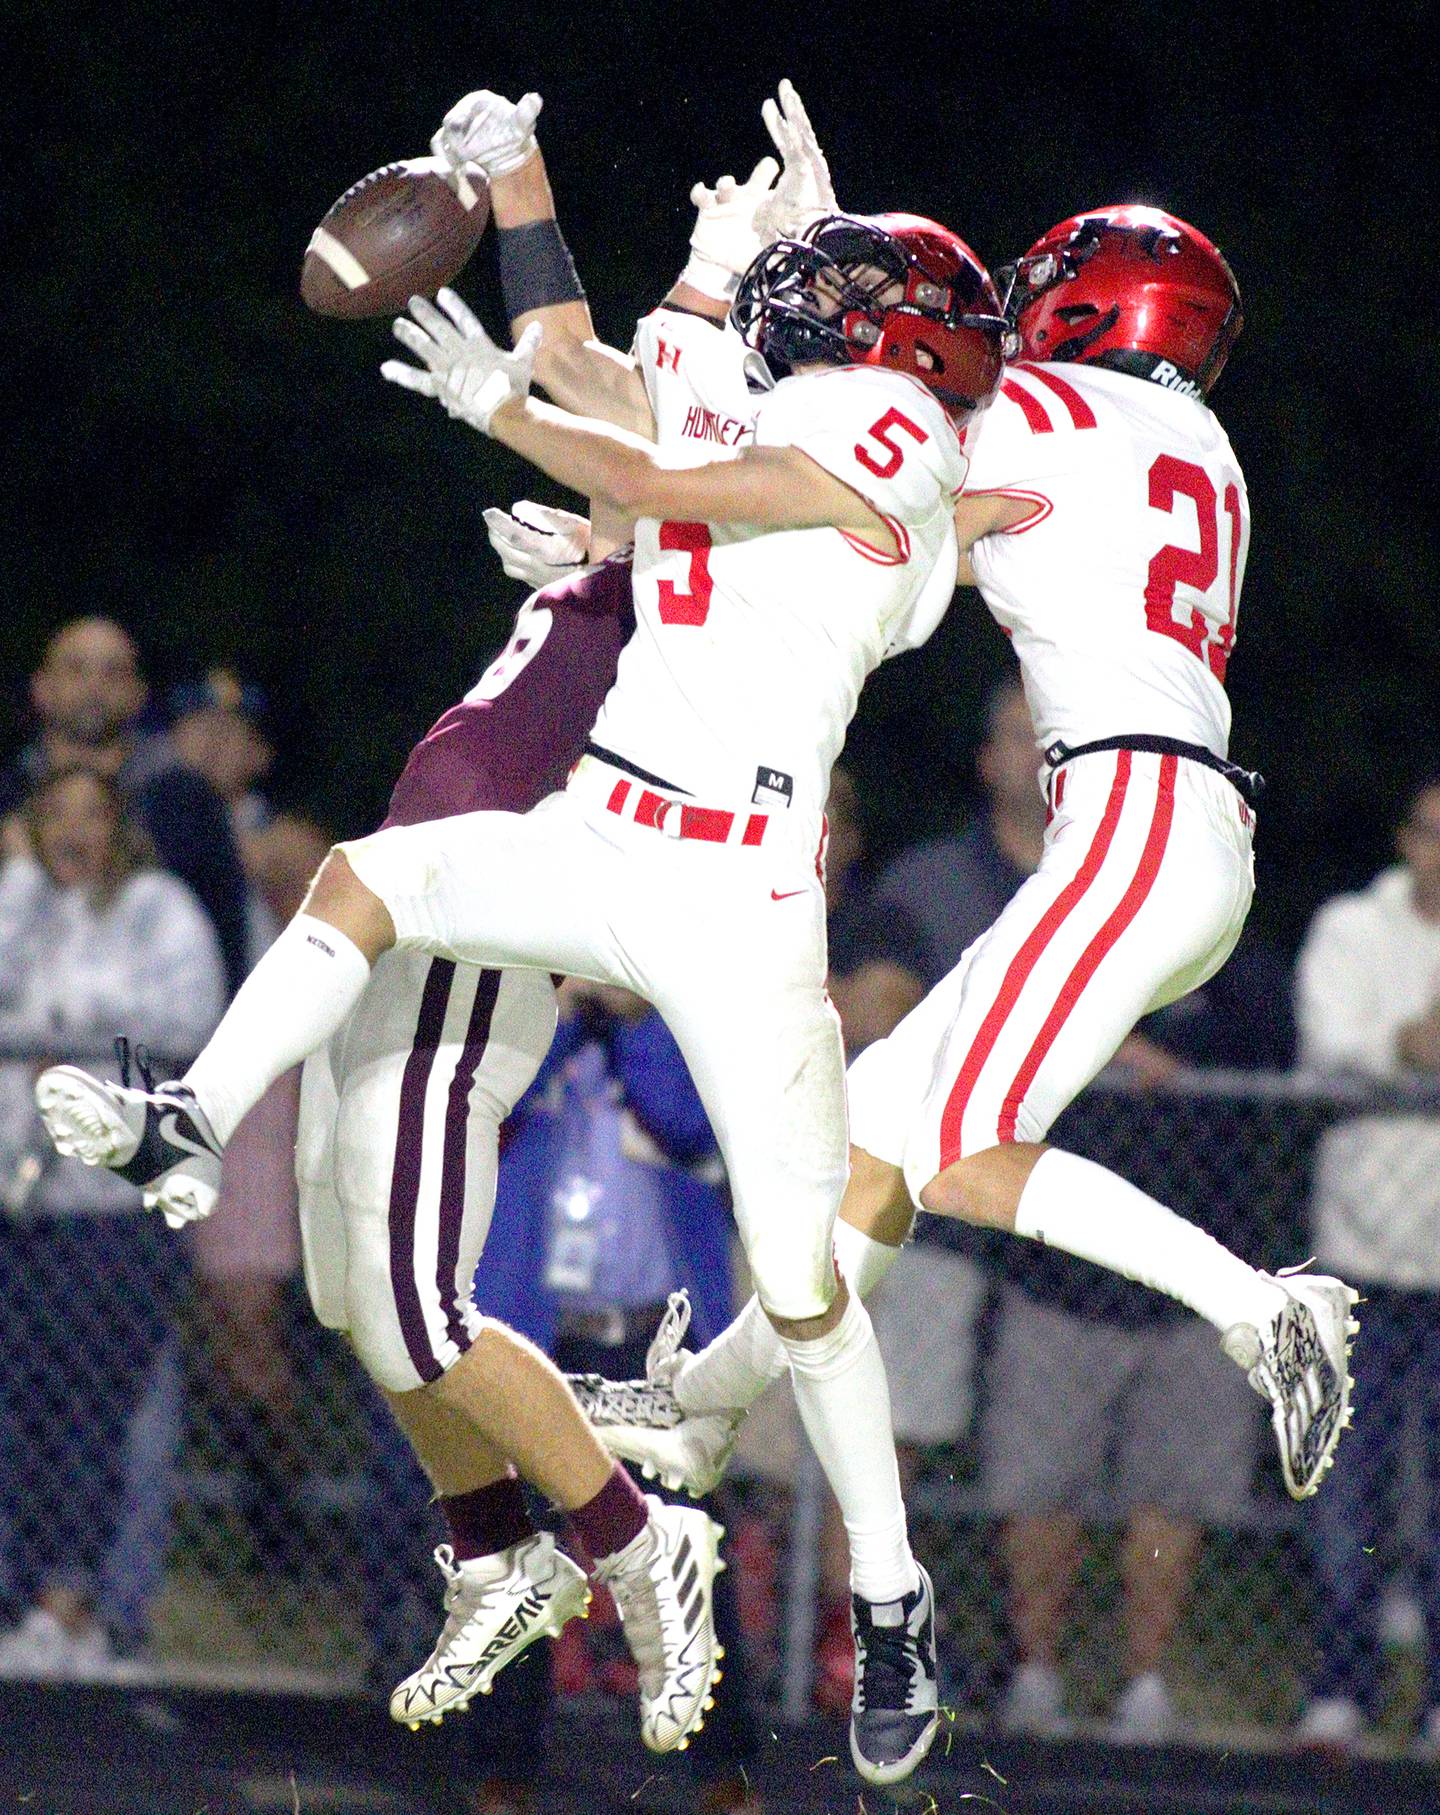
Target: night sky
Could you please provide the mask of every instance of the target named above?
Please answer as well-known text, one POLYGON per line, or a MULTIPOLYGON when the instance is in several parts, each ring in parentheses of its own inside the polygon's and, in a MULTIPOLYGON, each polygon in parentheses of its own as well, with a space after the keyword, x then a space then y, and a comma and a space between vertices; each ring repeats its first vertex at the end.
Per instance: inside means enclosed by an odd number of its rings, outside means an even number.
MULTIPOLYGON (((1237 760, 1266 770, 1257 915, 1291 939, 1320 897, 1383 863, 1397 791, 1440 757, 1440 632, 1434 548, 1437 148, 1433 8, 1395 3, 1365 10, 1157 5, 629 7, 315 5, 42 7, 22 1, 18 91, 27 102, 10 255, 10 605, 0 730, 7 751, 23 733, 24 677, 51 628, 81 611, 109 611, 133 627, 159 684, 226 656, 269 687, 286 758, 279 791, 349 833, 375 820, 407 747, 493 652, 520 597, 485 548, 480 512, 488 502, 561 495, 502 452, 378 380, 389 327, 309 318, 295 289, 307 234, 340 190, 379 162, 421 153, 446 107, 472 86, 546 95, 541 132, 565 227, 603 335, 619 344, 683 263, 692 181, 747 170, 767 147, 757 108, 782 75, 797 82, 826 145, 842 204, 905 207, 942 218, 998 264, 1059 218, 1104 201, 1151 200, 1189 218, 1219 243, 1239 275, 1248 327, 1213 398, 1248 473, 1255 532, 1231 679, 1237 760)), ((1008 657, 975 594, 962 594, 929 650, 886 667, 871 684, 848 745, 880 848, 941 824, 970 796, 978 701, 1008 657)), ((487 245, 459 286, 499 329, 498 290, 487 245)))

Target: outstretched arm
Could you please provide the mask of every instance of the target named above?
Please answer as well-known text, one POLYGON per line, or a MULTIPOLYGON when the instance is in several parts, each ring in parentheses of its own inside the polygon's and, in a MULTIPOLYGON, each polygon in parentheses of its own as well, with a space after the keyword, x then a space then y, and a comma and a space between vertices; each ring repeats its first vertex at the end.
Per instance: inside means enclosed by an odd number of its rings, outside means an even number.
POLYGON ((795 447, 751 447, 700 466, 674 466, 638 436, 560 411, 527 396, 541 329, 532 324, 512 353, 495 346, 466 304, 452 291, 441 289, 436 306, 419 297, 411 299, 412 316, 396 320, 394 334, 422 363, 419 367, 394 359, 381 365, 384 378, 441 402, 447 413, 510 447, 552 478, 625 517, 783 528, 832 527, 853 531, 887 552, 899 552, 898 540, 889 523, 854 490, 795 447))
POLYGON ((731 457, 696 466, 673 466, 643 440, 568 415, 527 397, 496 409, 487 432, 557 481, 606 502, 627 517, 690 522, 735 523, 775 529, 831 526, 851 531, 890 551, 898 546, 889 525, 858 494, 795 447, 746 447, 731 457))
POLYGON ((456 171, 468 163, 480 166, 489 181, 503 294, 515 341, 535 321, 542 325, 544 338, 535 365, 535 381, 565 407, 647 435, 653 434, 653 420, 644 387, 632 361, 596 338, 590 310, 557 221, 554 198, 534 127, 543 104, 538 94, 528 93, 517 102, 483 89, 467 95, 448 112, 431 145, 456 171))
MULTIPOLYGON (((538 94, 528 93, 518 103, 484 89, 467 95, 450 110, 431 144, 458 173, 466 163, 480 165, 490 183, 502 283, 514 341, 537 321, 544 331, 534 370, 535 382, 563 407, 654 439, 653 417, 644 385, 630 356, 600 341, 559 225, 544 159, 534 129, 543 104, 538 94)), ((687 265, 664 299, 666 304, 723 325, 741 276, 762 248, 781 234, 795 234, 812 215, 836 207, 828 169, 799 96, 786 80, 761 112, 780 158, 762 158, 744 184, 723 175, 713 189, 697 183, 690 193, 697 212, 687 265)))

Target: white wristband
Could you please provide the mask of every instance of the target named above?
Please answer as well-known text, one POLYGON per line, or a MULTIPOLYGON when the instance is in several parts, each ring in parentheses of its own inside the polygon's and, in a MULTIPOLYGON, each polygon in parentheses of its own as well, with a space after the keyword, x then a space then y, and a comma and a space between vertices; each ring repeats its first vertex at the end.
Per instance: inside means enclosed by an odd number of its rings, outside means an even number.
POLYGON ((692 250, 690 257, 678 280, 714 300, 728 304, 733 301, 739 286, 739 277, 730 270, 692 250))

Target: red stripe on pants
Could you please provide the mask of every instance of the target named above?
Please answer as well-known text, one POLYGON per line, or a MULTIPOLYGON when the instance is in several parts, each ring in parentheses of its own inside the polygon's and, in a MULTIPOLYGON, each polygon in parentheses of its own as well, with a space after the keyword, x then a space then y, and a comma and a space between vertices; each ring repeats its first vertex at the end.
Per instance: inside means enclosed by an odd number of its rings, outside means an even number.
POLYGON ((1003 1101, 998 1133, 1002 1142, 1014 1142, 1019 1110, 1036 1074, 1080 996, 1100 964, 1135 917, 1154 884, 1163 857, 1173 819, 1177 756, 1162 756, 1155 810, 1137 871, 1118 905, 1102 926, 1073 969, 1003 1101))
POLYGON ((1061 925, 1082 899, 1103 864, 1117 828, 1131 772, 1131 753, 1125 749, 1118 753, 1115 776, 1099 826, 1079 870, 1047 910, 1011 961, 998 993, 962 1063, 942 1113, 940 1133, 941 1171, 961 1156, 961 1127, 973 1090, 1007 1020, 1033 970, 1061 925))

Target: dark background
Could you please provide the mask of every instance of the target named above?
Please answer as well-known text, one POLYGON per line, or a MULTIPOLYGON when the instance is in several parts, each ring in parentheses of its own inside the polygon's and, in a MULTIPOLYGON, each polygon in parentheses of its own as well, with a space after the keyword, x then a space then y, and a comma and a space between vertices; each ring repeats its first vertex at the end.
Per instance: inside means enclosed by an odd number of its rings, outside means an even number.
MULTIPOLYGON (((846 205, 907 207, 945 219, 997 264, 1077 208, 1148 199, 1193 220, 1226 250, 1244 293, 1248 326, 1214 399, 1247 471, 1256 526, 1231 682, 1237 759, 1267 770, 1258 916, 1290 939, 1321 895, 1379 867, 1399 790, 1432 765, 1440 699, 1435 553, 1435 9, 1401 0, 1375 8, 1190 8, 1162 4, 705 7, 408 4, 44 7, 22 0, 15 87, 23 108, 8 278, 12 510, 0 750, 23 736, 24 678, 51 628, 78 612, 109 611, 134 628, 158 683, 230 656, 270 689, 286 759, 280 792, 348 832, 374 821, 408 745, 499 645, 519 596, 485 548, 479 511, 490 501, 558 494, 503 453, 377 379, 389 326, 311 319, 297 300, 296 275, 310 229, 341 189, 383 160, 421 153, 446 107, 472 86, 545 93, 541 130, 565 225, 603 335, 619 343, 683 262, 692 181, 748 168, 766 149, 758 103, 787 74, 807 99, 846 205)), ((881 849, 934 826, 969 795, 979 699, 1007 657, 975 594, 963 594, 928 651, 889 666, 872 681, 849 743, 881 849)), ((501 325, 491 254, 485 247, 461 285, 501 325)))

